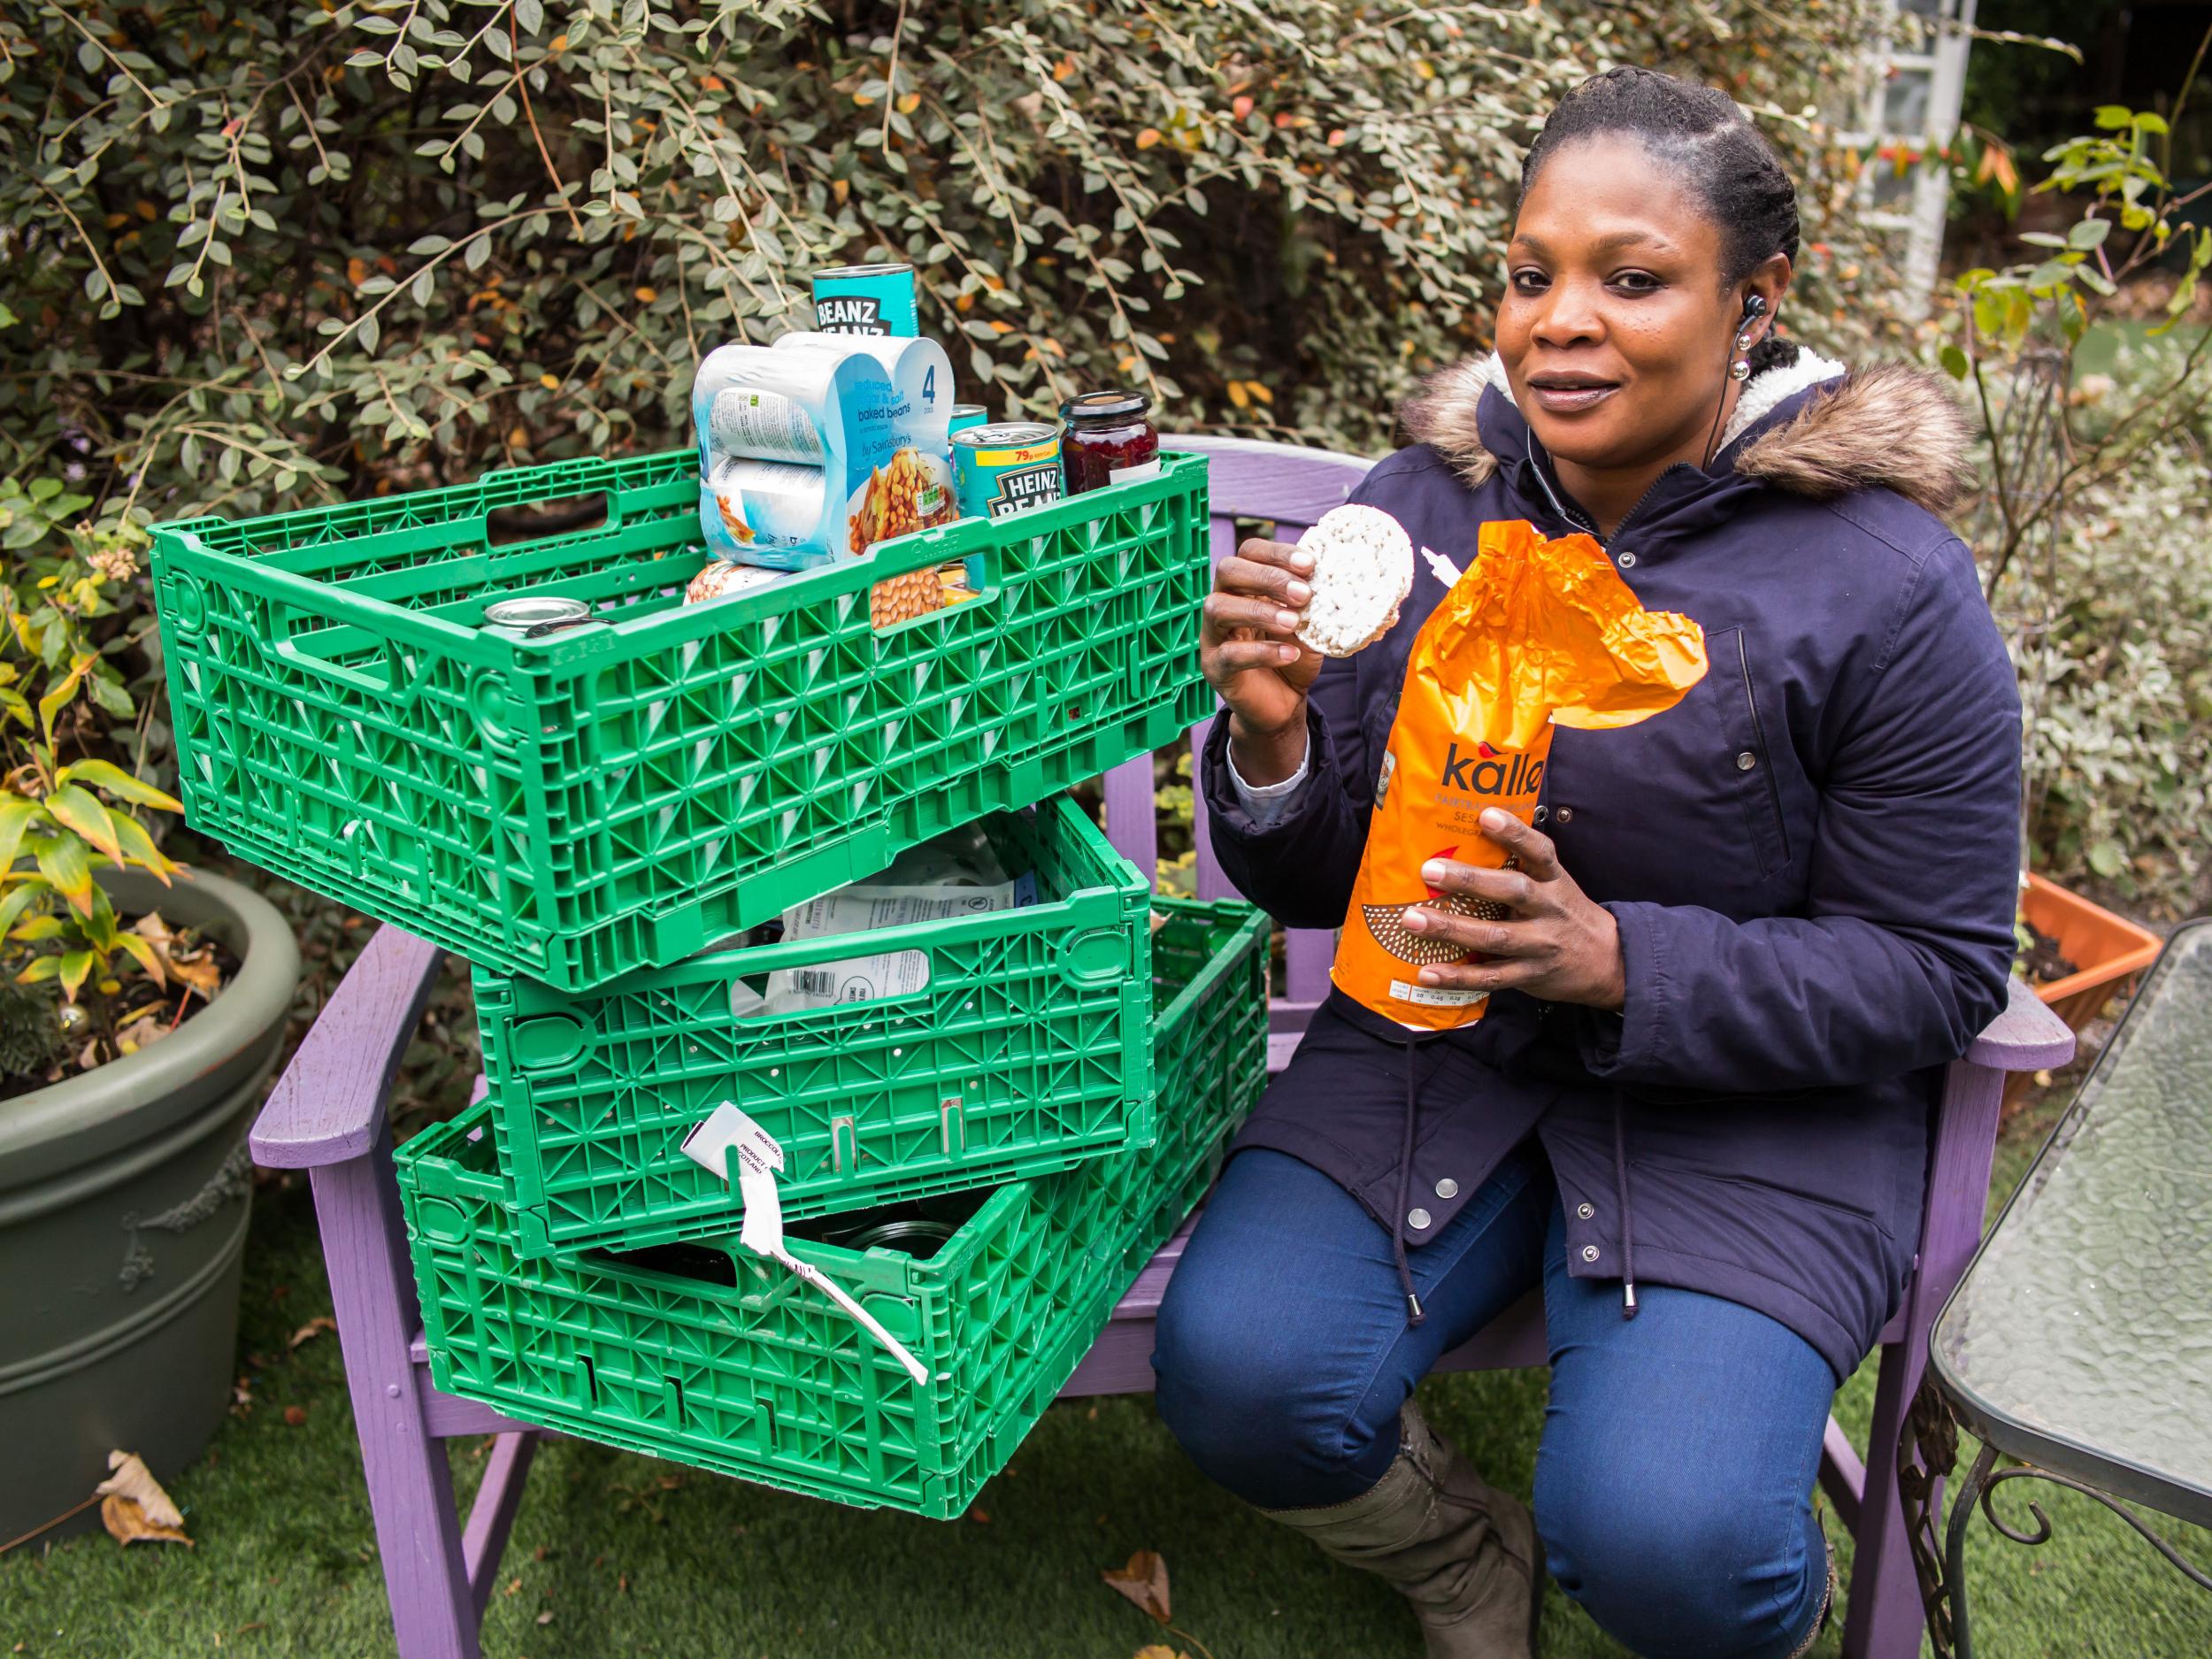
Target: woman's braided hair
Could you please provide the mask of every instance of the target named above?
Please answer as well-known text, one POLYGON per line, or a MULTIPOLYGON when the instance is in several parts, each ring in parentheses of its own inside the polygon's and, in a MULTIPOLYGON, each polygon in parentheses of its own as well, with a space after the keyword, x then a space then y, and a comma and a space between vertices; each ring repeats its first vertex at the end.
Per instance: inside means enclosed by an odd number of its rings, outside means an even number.
MULTIPOLYGON (((1616 134, 1635 139, 1660 161, 1676 169, 1724 234, 1724 284, 1732 285, 1778 252, 1795 260, 1801 238, 1795 188, 1773 149, 1725 93, 1640 67, 1619 66, 1589 78, 1571 90, 1555 108, 1524 159, 1517 206, 1554 151, 1576 140, 1616 134)), ((1753 373, 1793 362, 1798 348, 1778 339, 1771 326, 1749 353, 1753 373)))

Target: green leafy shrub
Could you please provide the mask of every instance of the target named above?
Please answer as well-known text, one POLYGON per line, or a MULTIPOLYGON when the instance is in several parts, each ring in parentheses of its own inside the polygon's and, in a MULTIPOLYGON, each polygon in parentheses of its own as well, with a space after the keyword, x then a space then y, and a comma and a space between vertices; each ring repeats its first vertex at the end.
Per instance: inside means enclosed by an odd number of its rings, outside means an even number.
POLYGON ((1133 380, 1161 394, 1164 422, 1379 448, 1415 371, 1479 343, 1488 324, 1519 150, 1563 88, 1612 59, 1663 63, 1727 85, 1760 109, 1807 179, 1811 257, 1790 322, 1835 335, 1869 326, 1845 204, 1850 180, 1802 111, 1844 79, 1873 12, 1869 0, 1801 10, 1736 0, 1671 0, 1632 13, 1597 0, 1409 9, 1320 1, 810 8, 793 0, 652 8, 641 0, 430 0, 262 4, 158 1, 129 9, 47 5, 0 15, 0 111, 11 155, 0 204, 13 250, 0 404, 23 469, 67 449, 123 511, 256 511, 473 475, 499 464, 685 441, 689 373, 703 348, 802 321, 811 266, 887 255, 918 264, 925 330, 949 342, 964 388, 1004 411, 1047 410, 1079 387, 1133 380))
MULTIPOLYGON (((2212 261, 2212 229, 2192 226, 2187 212, 2212 190, 2177 187, 2170 174, 2169 120, 2154 113, 2108 105, 2095 111, 2095 130, 2052 146, 2041 189, 2068 191, 2080 215, 2065 231, 2024 234, 2033 260, 1962 273, 1940 360, 1970 389, 1981 417, 1981 484, 1962 527, 1982 557, 1993 605, 2008 626, 2027 709, 2027 831, 2036 863, 2060 877, 2092 875, 2126 896, 2185 910, 2204 868, 2204 827, 2212 818, 2212 590, 2202 568, 2208 438, 2212 438, 2212 329, 2179 327, 2212 261), (2147 327, 2108 319, 2112 303, 2130 283, 2162 261, 2176 272, 2162 319, 2147 327), (2085 373, 2082 358, 2092 345, 2117 346, 2111 373, 2085 373)), ((2177 116, 2191 91, 2185 81, 2172 106, 2177 116)))

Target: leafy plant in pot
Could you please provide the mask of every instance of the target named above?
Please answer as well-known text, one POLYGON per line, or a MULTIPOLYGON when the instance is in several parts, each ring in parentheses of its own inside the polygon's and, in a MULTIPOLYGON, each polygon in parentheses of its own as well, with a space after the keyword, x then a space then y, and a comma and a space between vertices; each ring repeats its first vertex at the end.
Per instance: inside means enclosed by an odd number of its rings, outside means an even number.
POLYGON ((181 810, 141 771, 154 711, 133 680, 151 678, 153 636, 136 553, 143 534, 127 516, 81 519, 91 503, 52 480, 0 480, 0 548, 9 555, 0 615, 0 1443, 9 1447, 10 1479, 0 1486, 0 1540, 17 1537, 76 1507, 107 1472, 110 1450, 134 1450, 165 1475, 197 1455, 229 1398, 249 1182, 242 1133, 280 1041, 298 973, 298 953, 280 916, 251 891, 214 875, 188 873, 164 851, 141 813, 181 810))

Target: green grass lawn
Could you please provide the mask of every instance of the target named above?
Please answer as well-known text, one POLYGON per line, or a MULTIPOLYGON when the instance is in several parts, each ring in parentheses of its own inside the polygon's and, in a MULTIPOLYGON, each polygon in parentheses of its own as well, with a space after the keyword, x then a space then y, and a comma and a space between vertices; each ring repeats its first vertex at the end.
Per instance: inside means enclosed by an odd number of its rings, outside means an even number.
MULTIPOLYGON (((1226 1659, 1419 1654, 1413 1626, 1390 1592, 1322 1558, 1198 1479, 1141 1397, 1056 1406, 965 1521, 946 1524, 812 1502, 575 1441, 555 1441, 540 1455, 484 1629, 491 1659, 652 1654, 721 1658, 1127 1659, 1160 1632, 1096 1578, 1141 1547, 1168 1559, 1181 1650, 1226 1659)), ((329 1305, 304 1185, 262 1191, 247 1263, 242 1348, 254 1379, 251 1414, 227 1422, 203 1461, 170 1483, 197 1547, 119 1547, 99 1533, 0 1557, 0 1653, 125 1659, 215 1652, 343 1659, 390 1652, 390 1628, 336 1342, 325 1335, 287 1353, 287 1336, 329 1305)), ((1987 1659, 2054 1655, 2134 1658, 2212 1654, 2212 1597, 2196 1592, 2087 1500, 2048 1493, 2055 1540, 2033 1551, 2001 1541, 1978 1521, 1970 1555, 1978 1650, 1987 1659)), ((1438 1379, 1422 1391, 1433 1417, 1504 1485, 1527 1494, 1546 1393, 1540 1372, 1438 1379)), ((1544 1614, 1541 1651, 1549 1659, 1590 1659, 1623 1653, 1554 1589, 1544 1614)), ((2064 1100, 2062 1084, 2008 1129, 2000 1150, 1997 1193, 2009 1193, 2064 1100)), ((1839 1396, 1841 1421, 1862 1435, 1873 1395, 1870 1369, 1839 1396)), ((460 1440, 451 1449, 462 1485, 473 1487, 484 1446, 460 1440)), ((2212 1561, 2212 1534, 2167 1529, 2197 1561, 2212 1561)), ((1839 1652, 1839 1621, 1815 1652, 1839 1652)))

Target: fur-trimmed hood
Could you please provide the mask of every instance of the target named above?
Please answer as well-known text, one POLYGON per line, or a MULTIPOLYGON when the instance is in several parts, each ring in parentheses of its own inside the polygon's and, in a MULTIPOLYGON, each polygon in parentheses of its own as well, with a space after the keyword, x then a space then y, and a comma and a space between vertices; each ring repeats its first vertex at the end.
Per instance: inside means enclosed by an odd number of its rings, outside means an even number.
MULTIPOLYGON (((1767 369, 1746 380, 1712 469, 1812 499, 1831 500, 1868 488, 1886 488, 1939 518, 1952 506, 1965 482, 1970 430, 1964 413, 1941 379, 1928 372, 1893 362, 1852 369, 1800 347, 1794 361, 1767 369)), ((1400 411, 1401 422, 1415 442, 1431 444, 1471 487, 1481 485, 1496 469, 1501 423, 1517 428, 1506 443, 1528 436, 1499 358, 1494 353, 1466 358, 1430 376, 1400 411), (1484 420, 1495 423, 1486 439, 1484 420)))

